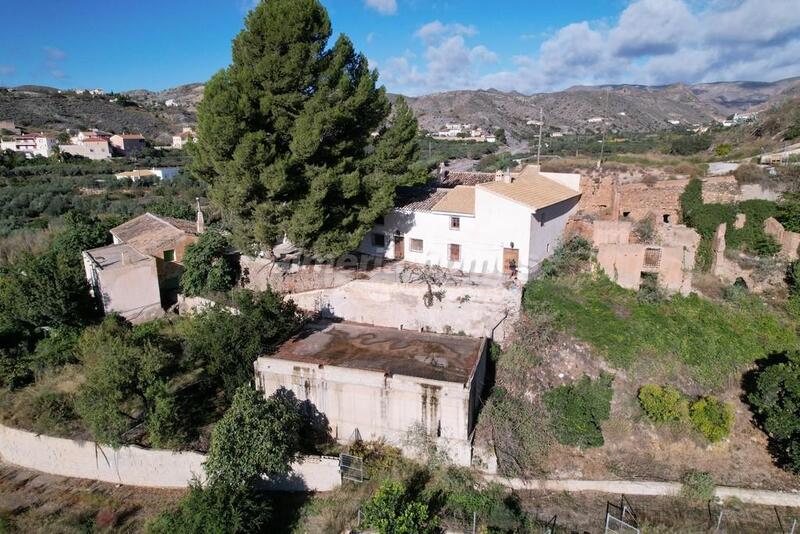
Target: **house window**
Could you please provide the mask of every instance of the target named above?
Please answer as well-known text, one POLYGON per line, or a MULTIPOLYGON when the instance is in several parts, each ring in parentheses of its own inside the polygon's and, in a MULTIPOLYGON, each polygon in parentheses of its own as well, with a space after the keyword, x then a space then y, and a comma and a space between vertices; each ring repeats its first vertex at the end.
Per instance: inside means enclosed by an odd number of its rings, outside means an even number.
POLYGON ((460 217, 450 217, 450 229, 455 230, 459 230, 460 228, 460 217))
POLYGON ((385 235, 381 233, 373 233, 372 236, 372 240, 373 246, 381 248, 385 248, 386 244, 386 242, 385 235))
POLYGON ((461 260, 461 248, 459 244, 448 244, 449 256, 449 261, 453 262, 457 262, 461 260))
POLYGON ((421 239, 413 239, 413 237, 410 241, 410 251, 413 252, 423 252, 423 240, 421 239))
POLYGON ((163 253, 163 257, 164 261, 169 262, 174 262, 175 260, 175 250, 165 250, 163 253))
POLYGON ((376 220, 375 224, 377 225, 384 226, 385 224, 385 217, 382 215, 376 219, 376 220))
POLYGON ((645 250, 644 263, 644 268, 657 269, 660 267, 661 255, 661 249, 655 248, 648 248, 645 250))

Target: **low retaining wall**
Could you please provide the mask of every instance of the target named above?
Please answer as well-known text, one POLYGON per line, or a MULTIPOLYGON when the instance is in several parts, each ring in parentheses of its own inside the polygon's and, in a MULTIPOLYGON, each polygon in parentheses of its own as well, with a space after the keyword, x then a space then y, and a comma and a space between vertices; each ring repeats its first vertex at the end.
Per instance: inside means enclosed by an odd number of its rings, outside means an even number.
POLYGON ((507 337, 519 312, 521 297, 521 288, 504 288, 499 283, 494 287, 464 284, 444 287, 445 292, 441 301, 435 299, 431 307, 425 307, 423 297, 428 288, 423 284, 412 284, 377 282, 369 280, 356 280, 340 287, 286 295, 302 309, 319 313, 323 316, 366 324, 417 331, 423 330, 441 333, 463 334, 474 337, 492 337, 501 344, 507 337))
MULTIPOLYGON (((79 441, 36 434, 0 425, 0 459, 6 463, 61 476, 88 479, 133 486, 167 488, 184 488, 195 478, 202 480, 205 476, 203 465, 206 456, 198 453, 148 449, 132 446, 127 446, 115 449, 88 441, 79 441)), ((276 491, 329 491, 339 486, 338 459, 329 457, 307 457, 300 463, 292 464, 293 471, 288 477, 267 481, 267 488, 276 491)))

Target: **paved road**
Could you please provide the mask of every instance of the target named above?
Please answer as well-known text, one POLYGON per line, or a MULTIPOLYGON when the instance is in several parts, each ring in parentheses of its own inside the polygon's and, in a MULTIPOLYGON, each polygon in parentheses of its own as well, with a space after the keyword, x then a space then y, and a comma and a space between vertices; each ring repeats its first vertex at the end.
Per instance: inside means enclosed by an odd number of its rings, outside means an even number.
MULTIPOLYGON (((682 484, 674 482, 634 481, 572 480, 530 480, 502 477, 495 475, 484 475, 484 479, 518 490, 536 490, 576 492, 587 491, 633 495, 669 496, 679 494, 682 484)), ((722 486, 717 486, 715 495, 722 500, 734 497, 745 503, 773 506, 800 507, 800 491, 794 492, 788 492, 739 488, 722 486)))

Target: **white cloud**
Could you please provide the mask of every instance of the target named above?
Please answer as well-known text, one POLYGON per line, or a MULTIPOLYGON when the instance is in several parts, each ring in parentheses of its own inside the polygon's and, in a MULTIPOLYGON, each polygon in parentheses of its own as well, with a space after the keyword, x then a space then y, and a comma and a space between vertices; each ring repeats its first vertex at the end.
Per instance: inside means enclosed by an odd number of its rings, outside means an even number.
POLYGON ((396 0, 365 0, 366 6, 377 11, 379 13, 383 15, 393 15, 397 13, 397 4, 396 0))
POLYGON ((368 44, 372 44, 374 40, 375 36, 375 33, 373 32, 369 32, 366 37, 366 41, 368 44))
POLYGON ((457 23, 444 24, 440 21, 436 20, 422 26, 416 31, 414 35, 428 45, 439 43, 451 36, 458 35, 469 37, 477 35, 477 30, 474 26, 457 23))
POLYGON ((478 73, 480 67, 498 62, 498 55, 484 45, 470 46, 465 40, 478 34, 476 27, 457 23, 445 24, 439 21, 433 21, 420 27, 414 34, 424 45, 424 67, 420 67, 413 52, 407 51, 403 56, 391 58, 382 64, 381 73, 382 82, 407 94, 417 94, 455 89, 472 88, 481 77, 478 73))
POLYGON ((16 73, 16 69, 14 66, 10 65, 0 65, 0 76, 11 76, 15 74, 16 73))
POLYGON ((467 42, 479 34, 476 27, 459 23, 446 23, 436 20, 421 26, 414 34, 424 52, 417 59, 409 53, 382 62, 381 77, 391 90, 415 94, 452 89, 487 88, 533 92, 563 89, 572 85, 619 83, 663 84, 681 82, 691 83, 732 80, 768 81, 800 75, 800 10, 795 0, 632 0, 616 20, 577 21, 557 29, 546 36, 527 34, 520 36, 523 41, 545 39, 527 55, 502 58, 484 45, 471 45, 467 42), (503 68, 490 71, 491 65, 502 62, 503 68))
POLYGON ((66 59, 67 55, 64 51, 58 48, 49 46, 42 47, 42 49, 48 61, 57 62, 66 59))

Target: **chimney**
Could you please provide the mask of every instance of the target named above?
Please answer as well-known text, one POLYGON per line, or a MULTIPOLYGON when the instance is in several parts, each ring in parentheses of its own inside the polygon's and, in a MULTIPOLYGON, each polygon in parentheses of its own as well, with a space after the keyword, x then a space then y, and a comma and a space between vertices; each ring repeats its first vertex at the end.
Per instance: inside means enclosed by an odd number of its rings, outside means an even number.
POLYGON ((438 172, 438 176, 440 181, 442 181, 446 178, 447 174, 446 168, 444 162, 440 162, 438 172))
POLYGON ((121 251, 120 254, 120 263, 123 265, 127 265, 131 262, 128 256, 125 252, 126 251, 121 251))
POLYGON ((201 212, 199 198, 196 198, 197 213, 196 216, 196 230, 198 234, 204 233, 205 229, 204 216, 202 210, 201 212))

